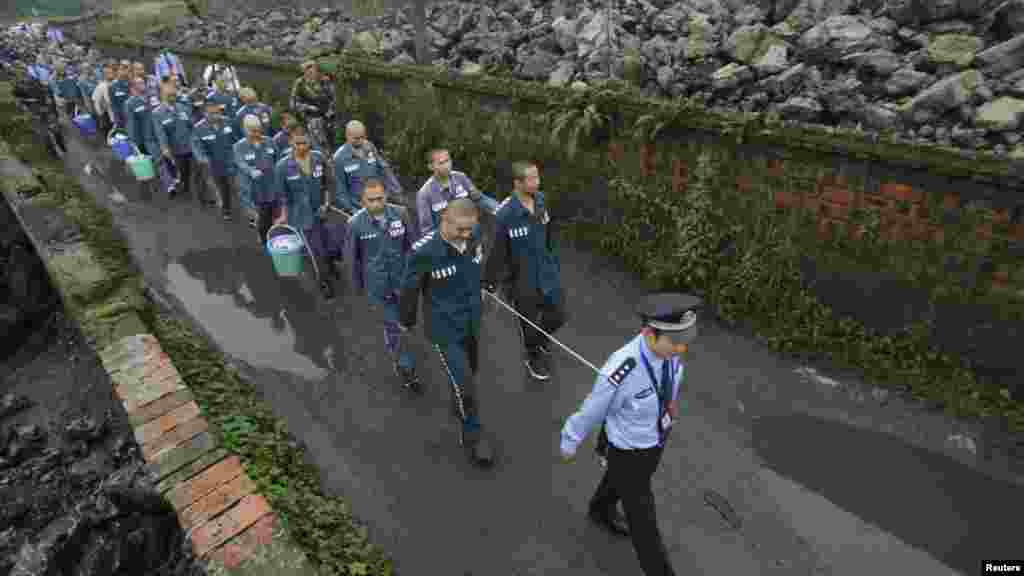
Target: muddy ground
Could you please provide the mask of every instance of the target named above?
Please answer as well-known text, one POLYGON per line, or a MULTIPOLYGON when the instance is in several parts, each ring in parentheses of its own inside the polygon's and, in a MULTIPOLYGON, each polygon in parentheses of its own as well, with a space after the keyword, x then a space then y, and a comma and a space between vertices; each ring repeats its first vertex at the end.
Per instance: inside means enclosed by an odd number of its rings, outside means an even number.
POLYGON ((206 573, 193 556, 171 505, 153 488, 125 413, 113 394, 113 387, 98 358, 72 321, 66 317, 41 264, 5 202, 0 201, 0 356, 0 573, 14 576, 43 575, 198 575, 206 573))

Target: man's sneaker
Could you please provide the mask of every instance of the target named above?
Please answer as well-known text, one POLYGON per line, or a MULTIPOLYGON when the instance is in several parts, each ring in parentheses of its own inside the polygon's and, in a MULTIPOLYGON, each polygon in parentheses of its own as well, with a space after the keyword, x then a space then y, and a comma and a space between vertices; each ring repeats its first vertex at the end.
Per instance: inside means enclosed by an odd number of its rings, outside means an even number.
POLYGON ((323 296, 326 301, 332 301, 334 298, 334 292, 332 286, 327 282, 321 282, 321 291, 323 296))
POLYGON ((536 349, 528 350, 525 364, 531 376, 535 379, 545 381, 549 379, 550 375, 547 366, 546 360, 542 354, 536 349))
POLYGON ((465 449, 468 458, 473 465, 483 468, 487 468, 493 465, 494 460, 493 451, 488 440, 482 433, 479 426, 470 427, 466 425, 463 425, 460 441, 465 449))
POLYGON ((402 379, 402 387, 417 394, 421 392, 421 387, 419 378, 414 369, 398 366, 400 365, 395 364, 395 368, 396 374, 402 379))
POLYGON ((229 212, 224 212, 222 216, 224 222, 232 222, 233 218, 233 215, 229 212))
POLYGON ((168 197, 172 199, 176 197, 177 191, 177 183, 174 183, 169 186, 168 191, 168 197))
POLYGON ((249 215, 248 218, 248 226, 253 229, 256 229, 258 225, 257 218, 257 217, 253 215, 249 215))

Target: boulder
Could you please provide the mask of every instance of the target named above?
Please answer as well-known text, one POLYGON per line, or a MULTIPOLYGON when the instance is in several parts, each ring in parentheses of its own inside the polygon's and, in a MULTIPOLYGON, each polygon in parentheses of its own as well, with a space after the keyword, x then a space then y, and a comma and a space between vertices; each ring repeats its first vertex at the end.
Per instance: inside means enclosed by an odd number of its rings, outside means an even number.
POLYGON ((802 87, 806 77, 811 68, 802 63, 798 63, 780 74, 764 79, 758 85, 768 92, 778 97, 785 98, 792 94, 802 87))
POLYGON ((864 17, 840 15, 831 17, 810 29, 800 37, 800 45, 811 57, 820 58, 836 63, 849 54, 883 48, 888 49, 891 44, 891 39, 885 37, 870 27, 864 17))
POLYGON ((571 82, 576 71, 576 67, 574 62, 570 60, 560 60, 548 78, 548 84, 552 86, 566 86, 571 82))
POLYGON ((900 120, 899 112, 892 107, 879 104, 869 104, 862 107, 857 119, 870 129, 879 130, 891 129, 899 126, 900 120))
POLYGON ((1020 34, 1024 33, 1024 0, 1007 0, 997 7, 993 13, 990 29, 995 35, 1001 39, 1008 39, 1020 34))
POLYGON ((974 120, 975 126, 997 132, 1012 131, 1018 129, 1022 118, 1024 118, 1024 100, 1010 97, 1002 97, 985 104, 978 108, 974 120))
POLYGON ((959 69, 967 68, 972 62, 976 54, 984 48, 984 40, 976 36, 960 34, 944 34, 932 38, 925 49, 926 60, 933 66, 951 65, 959 69))
MULTIPOLYGON (((363 52, 370 54, 376 53, 379 49, 379 43, 376 35, 369 31, 363 31, 354 35, 353 40, 353 46, 363 52)), ((308 41, 300 38, 296 42, 303 45, 308 41)))
POLYGON ((733 88, 749 80, 753 77, 753 72, 749 67, 735 63, 730 63, 714 72, 711 77, 713 90, 725 90, 733 88))
POLYGON ((900 111, 919 123, 932 119, 950 110, 971 102, 979 88, 984 85, 985 79, 984 75, 976 70, 968 70, 942 79, 921 92, 910 101, 900 108, 900 111))
POLYGON ((972 20, 985 13, 986 10, 991 10, 991 3, 984 0, 887 0, 885 8, 888 15, 901 25, 920 25, 940 21, 944 21, 957 19, 972 20))
POLYGON ((693 13, 687 23, 686 44, 684 50, 687 60, 699 60, 711 55, 718 51, 718 28, 705 13, 693 13))
POLYGON ((574 20, 569 20, 564 17, 559 17, 552 23, 552 27, 556 43, 563 53, 570 54, 576 51, 576 44, 577 22, 574 20))
MULTIPOLYGON (((582 25, 579 29, 576 39, 577 49, 577 54, 579 58, 585 58, 591 54, 595 49, 607 45, 608 41, 608 29, 607 14, 603 11, 581 16, 582 25)), ((615 29, 613 25, 611 32, 611 41, 615 42, 615 29)))
POLYGON ((789 43, 774 35, 768 27, 761 24, 754 24, 739 27, 732 33, 724 43, 723 48, 729 55, 733 59, 744 64, 752 64, 762 59, 765 54, 774 47, 781 47, 784 55, 789 43))
POLYGON ((677 35, 681 30, 685 29, 689 19, 686 9, 682 5, 673 4, 671 7, 658 13, 650 22, 650 27, 653 32, 677 35))
POLYGON ((980 52, 975 55, 976 66, 982 68, 986 74, 994 76, 1001 76, 1024 67, 1024 33, 1004 42, 998 44, 980 52))
POLYGON ((901 97, 916 93, 923 87, 930 83, 933 79, 932 75, 906 67, 895 71, 889 78, 884 86, 884 90, 887 95, 891 97, 901 97))
POLYGON ((672 43, 661 34, 650 39, 642 44, 640 51, 651 66, 672 65, 677 49, 676 44, 672 43))
POLYGON ((803 122, 814 122, 818 120, 823 112, 823 108, 819 102, 814 98, 801 96, 797 96, 786 100, 783 104, 776 106, 776 111, 785 119, 803 122))
POLYGON ((789 48, 785 45, 772 45, 760 58, 753 63, 753 67, 759 74, 766 75, 779 73, 787 69, 790 65, 788 59, 789 48))
POLYGON ((656 73, 657 84, 664 92, 670 92, 675 80, 675 72, 673 68, 669 66, 661 66, 656 73))
POLYGON ((873 51, 853 53, 842 58, 841 62, 881 77, 888 77, 900 68, 902 64, 901 59, 897 54, 887 50, 873 50, 873 51))

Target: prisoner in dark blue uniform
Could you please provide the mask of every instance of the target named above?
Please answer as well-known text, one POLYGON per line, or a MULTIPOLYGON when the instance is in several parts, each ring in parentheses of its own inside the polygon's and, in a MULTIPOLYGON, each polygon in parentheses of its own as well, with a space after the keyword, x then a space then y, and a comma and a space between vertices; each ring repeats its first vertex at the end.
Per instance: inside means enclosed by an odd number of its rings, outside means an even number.
POLYGON ((386 204, 387 196, 382 182, 374 177, 366 181, 362 191, 362 208, 346 222, 349 234, 346 246, 349 253, 348 260, 351 264, 351 278, 354 293, 365 292, 372 304, 383 312, 385 344, 395 363, 395 371, 403 379, 403 386, 418 392, 419 382, 415 370, 414 360, 407 347, 400 346, 402 333, 399 324, 399 308, 398 304, 406 257, 411 250, 414 234, 405 208, 386 204))
POLYGON ((295 125, 289 135, 292 146, 291 153, 279 159, 275 167, 275 178, 277 193, 282 195, 286 207, 284 216, 292 227, 299 229, 304 234, 321 273, 321 290, 326 301, 333 299, 333 289, 326 273, 326 252, 322 221, 322 215, 328 204, 326 162, 320 151, 311 150, 306 130, 302 125, 295 125))
POLYGON ((163 158, 160 164, 161 182, 172 197, 179 182, 183 185, 184 194, 188 194, 191 183, 192 154, 191 137, 193 124, 191 120, 192 110, 192 101, 185 95, 179 95, 176 83, 173 81, 163 84, 162 104, 152 111, 153 129, 163 158))
POLYGON ((250 226, 257 228, 261 244, 267 240, 266 236, 272 223, 274 210, 278 207, 279 198, 275 191, 274 166, 280 157, 278 149, 270 139, 265 136, 261 123, 255 116, 249 115, 242 121, 244 136, 234 144, 234 159, 239 179, 239 196, 242 207, 251 212, 250 226))
MULTIPOLYGON (((192 133, 192 141, 193 157, 202 165, 206 167, 219 193, 223 219, 229 222, 232 218, 231 200, 233 195, 231 182, 236 171, 233 146, 239 137, 223 112, 223 104, 213 100, 207 100, 205 104, 207 116, 194 125, 192 133)), ((218 202, 215 197, 208 197, 209 204, 214 205, 218 202)))
POLYGON ((460 442, 467 450, 470 460, 477 465, 489 465, 494 461, 490 446, 481 432, 473 380, 478 366, 478 344, 481 314, 481 295, 480 272, 483 253, 479 238, 473 231, 479 220, 478 208, 469 198, 451 201, 443 213, 439 229, 415 242, 407 260, 400 302, 401 325, 406 332, 415 325, 420 294, 424 294, 427 322, 427 334, 439 356, 450 385, 453 406, 461 424, 460 442))
POLYGON ((151 111, 145 99, 145 82, 140 79, 134 79, 131 86, 132 94, 125 102, 125 109, 126 127, 129 139, 137 146, 142 154, 147 154, 154 157, 159 153, 159 147, 154 130, 151 111))
POLYGON ((618 534, 629 534, 646 576, 674 576, 657 524, 655 504, 650 480, 659 464, 669 432, 679 413, 677 406, 685 365, 681 358, 697 334, 697 314, 702 305, 701 299, 689 295, 663 293, 650 296, 636 309, 643 320, 643 330, 609 358, 580 409, 567 420, 561 432, 561 451, 565 459, 572 459, 586 436, 600 422, 605 422, 597 446, 607 459, 607 470, 589 504, 589 516, 593 521, 618 534), (616 515, 616 505, 621 500, 629 528, 616 515))
POLYGON ((110 101, 116 125, 120 128, 124 129, 126 125, 126 120, 124 112, 124 103, 130 96, 130 88, 129 83, 131 76, 131 64, 127 61, 121 61, 118 72, 118 79, 113 82, 110 87, 110 101))
MULTIPOLYGON (((543 193, 538 190, 540 179, 537 165, 525 162, 517 162, 513 164, 514 193, 500 204, 496 217, 496 229, 492 253, 489 257, 485 272, 485 288, 492 294, 499 282, 505 285, 519 313, 551 335, 565 323, 564 300, 560 283, 560 264, 557 252, 557 241, 543 193)), ((526 366, 534 378, 545 381, 550 377, 546 357, 549 352, 544 335, 520 319, 522 340, 527 353, 526 366)))

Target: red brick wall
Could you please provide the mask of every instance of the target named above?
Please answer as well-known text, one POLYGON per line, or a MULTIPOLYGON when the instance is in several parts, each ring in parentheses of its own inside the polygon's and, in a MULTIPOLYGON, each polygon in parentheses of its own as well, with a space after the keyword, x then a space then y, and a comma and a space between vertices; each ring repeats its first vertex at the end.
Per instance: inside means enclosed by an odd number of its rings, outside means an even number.
MULTIPOLYGON (((787 171, 787 160, 772 158, 762 170, 765 177, 759 187, 754 174, 739 174, 736 179, 736 191, 743 193, 759 193, 760 189, 772 195, 776 209, 781 211, 801 209, 812 212, 819 222, 819 236, 824 240, 836 234, 847 234, 858 240, 863 234, 863 229, 850 223, 851 212, 856 209, 878 209, 881 213, 880 237, 887 242, 907 242, 916 241, 933 242, 943 245, 952 232, 929 221, 928 192, 911 184, 895 181, 880 182, 870 190, 860 189, 839 174, 819 173, 817 177, 806 176, 806 170, 787 171), (797 176, 789 172, 801 172, 797 176)), ((686 191, 690 168, 688 161, 684 158, 659 152, 653 144, 631 146, 614 141, 609 145, 608 158, 615 163, 627 159, 629 147, 636 149, 641 176, 646 178, 661 170, 670 177, 673 190, 680 193, 686 191)), ((978 226, 976 233, 983 248, 995 238, 1024 243, 1024 223, 1011 221, 1010 209, 987 211, 984 222, 978 226)), ((1024 269, 1019 262, 1012 265, 1000 264, 992 278, 992 289, 1011 293, 1024 291, 1024 269)), ((961 210, 959 194, 944 193, 941 203, 945 210, 961 210)))

